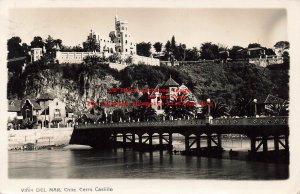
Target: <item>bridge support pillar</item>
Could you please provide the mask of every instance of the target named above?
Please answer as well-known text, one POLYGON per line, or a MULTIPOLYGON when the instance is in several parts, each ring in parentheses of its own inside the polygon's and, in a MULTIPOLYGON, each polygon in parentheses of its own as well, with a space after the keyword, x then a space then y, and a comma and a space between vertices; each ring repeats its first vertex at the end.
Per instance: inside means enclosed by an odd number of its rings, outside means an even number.
POLYGON ((268 150, 268 146, 267 142, 268 138, 267 136, 263 136, 262 138, 263 146, 263 151, 265 154, 268 150))
POLYGON ((123 148, 125 151, 126 147, 126 133, 123 133, 123 148))
POLYGON ((217 135, 218 141, 218 146, 217 144, 218 148, 220 148, 222 147, 222 143, 221 134, 219 134, 217 135))
POLYGON ((279 137, 280 136, 276 135, 274 137, 274 149, 277 154, 279 151, 279 137))
POLYGON ((135 144, 135 133, 132 133, 132 145, 134 148, 135 144))
POLYGON ((161 132, 159 135, 159 145, 161 151, 163 147, 163 135, 161 132))
POLYGON ((121 134, 124 136, 122 136, 123 138, 123 144, 127 143, 126 142, 126 133, 121 134))
POLYGON ((199 157, 200 153, 201 145, 201 141, 200 134, 196 134, 196 144, 197 154, 199 157))
POLYGON ((172 150, 172 133, 169 133, 169 148, 171 152, 172 150))
POLYGON ((185 151, 188 152, 189 152, 190 148, 189 141, 189 135, 185 135, 185 151))
POLYGON ((152 146, 153 144, 152 140, 153 138, 153 134, 151 133, 147 134, 149 135, 149 145, 152 146))
POLYGON ((115 133, 113 134, 114 142, 117 142, 117 134, 115 133))
POLYGON ((139 142, 140 147, 143 143, 142 140, 142 136, 144 135, 140 134, 138 135, 139 141, 139 142))
POLYGON ((289 135, 287 133, 285 136, 285 151, 289 152, 289 137, 288 139, 289 135))
POLYGON ((211 134, 207 134, 207 147, 210 148, 211 148, 211 134))
POLYGON ((200 140, 201 142, 200 135, 201 134, 197 134, 196 137, 196 146, 198 151, 201 147, 200 140))
POLYGON ((251 149, 251 153, 257 152, 256 151, 256 137, 252 137, 254 136, 250 137, 251 149))

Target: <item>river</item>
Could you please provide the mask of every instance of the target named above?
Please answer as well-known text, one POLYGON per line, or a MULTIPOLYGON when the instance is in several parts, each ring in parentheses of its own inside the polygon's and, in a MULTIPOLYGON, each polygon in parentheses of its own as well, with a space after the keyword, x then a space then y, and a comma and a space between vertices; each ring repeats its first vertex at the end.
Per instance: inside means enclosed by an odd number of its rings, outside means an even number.
MULTIPOLYGON (((116 149, 102 150, 75 150, 63 149, 45 150, 23 151, 9 151, 9 178, 14 178, 29 179, 33 178, 42 179, 65 178, 80 178, 84 179, 99 178, 131 178, 154 179, 158 178, 163 179, 213 179, 236 180, 262 180, 285 179, 289 178, 289 168, 288 164, 281 164, 257 162, 241 160, 232 160, 225 156, 223 159, 212 158, 191 156, 184 156, 179 154, 171 155, 165 151, 161 152, 157 151, 152 153, 147 152, 143 153, 128 149, 125 151, 121 148, 116 149)), ((235 139, 230 141, 224 141, 223 146, 226 150, 230 149, 237 150, 246 150, 249 144, 246 140, 235 139)), ((174 149, 180 150, 183 145, 181 141, 174 141, 174 149)), ((225 152, 224 155, 229 154, 225 152)))

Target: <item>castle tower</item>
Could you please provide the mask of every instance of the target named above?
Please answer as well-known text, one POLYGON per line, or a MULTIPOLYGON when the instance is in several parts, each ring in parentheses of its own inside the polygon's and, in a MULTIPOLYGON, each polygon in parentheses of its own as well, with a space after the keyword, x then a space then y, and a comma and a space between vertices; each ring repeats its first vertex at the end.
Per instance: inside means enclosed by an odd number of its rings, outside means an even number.
POLYGON ((116 14, 115 19, 115 26, 116 36, 114 42, 116 45, 116 51, 120 53, 127 54, 132 54, 130 55, 136 54, 136 44, 133 39, 128 29, 128 22, 126 21, 119 20, 118 16, 116 14))

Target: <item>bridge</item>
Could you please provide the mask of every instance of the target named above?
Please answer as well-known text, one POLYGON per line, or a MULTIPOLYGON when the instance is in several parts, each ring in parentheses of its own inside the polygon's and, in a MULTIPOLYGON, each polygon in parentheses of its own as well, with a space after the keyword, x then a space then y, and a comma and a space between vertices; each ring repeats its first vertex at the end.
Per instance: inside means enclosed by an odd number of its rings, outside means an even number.
POLYGON ((96 148, 100 148, 113 146, 119 144, 125 147, 132 147, 139 150, 165 149, 163 148, 172 149, 172 135, 176 133, 181 134, 185 140, 185 152, 188 153, 196 151, 198 155, 205 152, 213 152, 222 150, 222 135, 229 134, 239 134, 247 136, 250 140, 251 148, 250 153, 255 154, 262 148, 263 153, 268 152, 268 141, 274 141, 274 152, 279 154, 280 146, 288 153, 289 147, 288 135, 289 137, 288 117, 281 116, 275 117, 228 118, 204 119, 182 120, 151 121, 147 122, 102 123, 88 124, 80 124, 75 126, 70 143, 73 144, 80 144, 89 145, 96 148), (158 144, 153 143, 153 138, 158 138, 158 144), (200 145, 204 139, 206 143, 205 147, 200 145))

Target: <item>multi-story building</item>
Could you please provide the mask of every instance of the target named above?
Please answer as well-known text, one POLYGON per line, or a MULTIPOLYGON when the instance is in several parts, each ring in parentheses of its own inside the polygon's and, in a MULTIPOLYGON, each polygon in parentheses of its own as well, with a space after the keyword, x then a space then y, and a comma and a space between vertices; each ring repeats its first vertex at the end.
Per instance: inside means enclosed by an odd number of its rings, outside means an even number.
POLYGON ((43 49, 41 48, 31 48, 31 60, 32 62, 40 60, 43 55, 43 49))
POLYGON ((115 19, 115 31, 110 32, 109 37, 110 35, 111 40, 115 43, 115 50, 120 53, 126 54, 130 54, 132 55, 136 54, 136 44, 134 41, 132 36, 129 31, 128 25, 128 21, 124 20, 119 20, 118 16, 116 16, 115 19))
POLYGON ((198 107, 197 99, 188 88, 188 87, 183 84, 182 85, 178 84, 170 75, 170 77, 166 82, 157 85, 150 95, 151 101, 151 105, 158 115, 163 114, 164 114, 164 112, 163 105, 167 105, 170 102, 178 101, 187 102, 194 102, 196 107, 198 107))
MULTIPOLYGON (((128 22, 125 20, 120 20, 117 15, 115 18, 115 30, 110 32, 108 36, 104 36, 97 33, 91 30, 87 37, 87 40, 83 44, 87 45, 91 39, 97 45, 97 49, 94 49, 90 52, 63 52, 59 51, 58 46, 56 53, 56 61, 59 63, 82 63, 85 57, 95 55, 101 57, 108 57, 114 53, 119 53, 124 62, 125 58, 126 60, 130 55, 132 58, 132 64, 142 64, 158 66, 160 63, 159 59, 156 59, 152 57, 145 57, 137 55, 136 47, 136 43, 133 38, 129 31, 128 22)), ((31 62, 41 59, 43 52, 43 48, 32 48, 31 55, 31 62)))
POLYGON ((71 109, 67 107, 65 103, 52 95, 48 93, 40 94, 37 99, 26 98, 22 100, 9 100, 8 113, 9 111, 8 118, 8 123, 12 123, 14 119, 21 120, 29 121, 37 124, 40 128, 47 127, 53 127, 72 126, 74 122, 75 118, 71 109))

